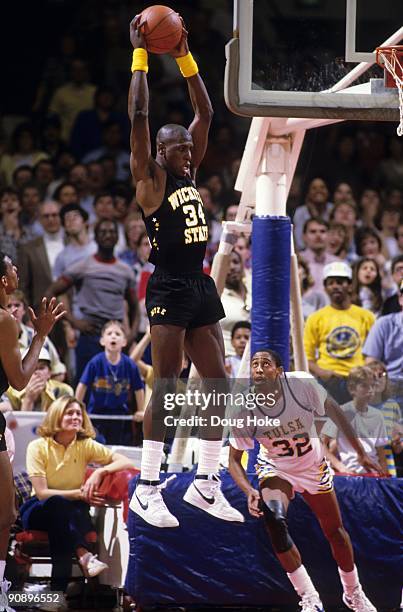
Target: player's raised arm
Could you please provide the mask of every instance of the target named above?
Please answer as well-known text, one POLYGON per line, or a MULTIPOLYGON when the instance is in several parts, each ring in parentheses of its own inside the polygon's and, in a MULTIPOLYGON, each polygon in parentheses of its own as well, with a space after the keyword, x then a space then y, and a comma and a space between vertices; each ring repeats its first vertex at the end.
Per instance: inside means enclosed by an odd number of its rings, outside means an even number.
POLYGON ((148 116, 149 98, 149 92, 147 79, 148 65, 148 56, 143 35, 140 29, 140 16, 136 16, 130 24, 130 39, 133 46, 132 77, 129 90, 128 103, 128 112, 131 125, 130 143, 131 147, 131 169, 133 177, 136 182, 146 180, 150 177, 151 146, 148 116))
POLYGON ((184 27, 182 38, 177 48, 170 52, 170 56, 174 57, 182 73, 187 82, 190 98, 195 115, 193 121, 189 127, 189 131, 192 136, 193 141, 192 162, 192 177, 194 180, 196 170, 200 165, 204 157, 208 142, 208 135, 213 113, 212 105, 205 85, 199 73, 198 66, 189 50, 187 39, 187 32, 184 27))

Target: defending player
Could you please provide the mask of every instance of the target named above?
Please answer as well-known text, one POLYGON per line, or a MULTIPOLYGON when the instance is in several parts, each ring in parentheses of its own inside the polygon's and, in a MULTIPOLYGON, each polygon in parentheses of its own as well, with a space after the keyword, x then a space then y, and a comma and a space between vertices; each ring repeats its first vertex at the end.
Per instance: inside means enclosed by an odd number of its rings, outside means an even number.
MULTIPOLYGON (((7 310, 8 296, 18 288, 17 268, 13 265, 9 257, 0 251, 0 395, 4 393, 10 385, 18 390, 22 390, 27 384, 36 368, 40 351, 47 336, 56 322, 65 314, 61 303, 56 306, 56 299, 52 299, 48 304, 44 297, 38 317, 29 309, 33 325, 36 333, 25 357, 22 361, 18 343, 18 325, 15 319, 7 310)), ((4 437, 6 420, 0 411, 0 489, 2 498, 0 506, 0 593, 4 593, 10 584, 3 580, 9 539, 9 529, 15 520, 15 506, 13 477, 4 437)))
POLYGON ((302 612, 324 612, 320 598, 301 560, 300 554, 288 533, 286 516, 289 503, 296 491, 300 492, 316 516, 337 563, 343 588, 343 601, 354 612, 377 612, 362 590, 355 565, 351 541, 343 526, 337 499, 333 487, 333 479, 324 455, 324 451, 315 428, 314 416, 328 414, 340 427, 358 454, 360 462, 367 470, 380 469, 369 459, 337 404, 327 396, 327 392, 309 375, 303 372, 293 373, 291 378, 283 372, 279 355, 271 350, 256 352, 252 359, 253 392, 270 398, 271 407, 257 403, 252 413, 258 417, 266 416, 279 419, 279 427, 255 427, 244 420, 245 426, 242 430, 236 429, 232 430, 229 469, 235 481, 248 497, 248 508, 252 516, 263 517, 276 555, 301 599, 302 612), (241 464, 242 451, 253 448, 254 437, 261 444, 256 466, 260 491, 253 489, 241 464))
MULTIPOLYGON (((137 16, 130 24, 130 37, 134 48, 132 69, 133 74, 129 92, 128 109, 131 126, 131 169, 136 187, 136 199, 142 210, 152 248, 150 260, 157 267, 148 282, 146 303, 151 329, 152 357, 155 379, 152 401, 147 408, 144 420, 144 441, 142 454, 141 477, 132 498, 130 507, 146 521, 158 527, 175 527, 179 522, 168 510, 162 498, 159 482, 159 474, 165 433, 163 401, 164 393, 173 391, 180 372, 184 347, 203 379, 218 379, 225 382, 224 348, 221 330, 218 321, 225 316, 213 279, 203 273, 202 268, 208 237, 208 228, 201 198, 195 186, 196 171, 204 157, 213 110, 207 91, 188 48, 186 30, 177 49, 170 53, 176 60, 187 83, 194 114, 194 118, 189 128, 173 124, 163 126, 158 132, 156 142, 156 159, 152 158, 148 114, 147 52, 137 16)), ((199 463, 195 479, 184 496, 185 501, 221 519, 231 521, 243 521, 242 515, 230 506, 220 490, 220 482, 217 476, 221 446, 221 431, 217 431, 214 439, 200 440, 199 463)))

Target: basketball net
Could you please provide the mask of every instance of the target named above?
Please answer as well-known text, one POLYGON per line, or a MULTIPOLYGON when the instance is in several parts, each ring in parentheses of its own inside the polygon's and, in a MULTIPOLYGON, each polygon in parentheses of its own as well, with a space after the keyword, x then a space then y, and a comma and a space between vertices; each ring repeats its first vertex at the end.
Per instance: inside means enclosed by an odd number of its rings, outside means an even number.
POLYGON ((400 120, 397 130, 398 137, 403 135, 403 54, 401 46, 397 48, 391 47, 379 47, 376 51, 377 63, 383 67, 393 78, 398 91, 399 100, 400 120))

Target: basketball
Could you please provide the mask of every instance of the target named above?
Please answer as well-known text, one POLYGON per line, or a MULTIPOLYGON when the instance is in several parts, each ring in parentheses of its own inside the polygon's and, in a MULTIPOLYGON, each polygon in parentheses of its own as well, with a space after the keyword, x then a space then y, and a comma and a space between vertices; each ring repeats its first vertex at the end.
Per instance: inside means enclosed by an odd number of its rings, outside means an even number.
POLYGON ((169 52, 179 44, 182 34, 182 22, 179 14, 169 7, 162 5, 153 5, 142 11, 141 16, 142 32, 145 38, 147 50, 156 54, 161 54, 169 52))

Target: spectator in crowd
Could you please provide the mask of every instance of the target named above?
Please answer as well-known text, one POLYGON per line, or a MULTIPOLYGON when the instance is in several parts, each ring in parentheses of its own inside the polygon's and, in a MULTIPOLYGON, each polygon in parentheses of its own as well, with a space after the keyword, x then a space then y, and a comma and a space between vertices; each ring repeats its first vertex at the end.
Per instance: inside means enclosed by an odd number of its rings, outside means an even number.
POLYGON ((52 97, 49 107, 49 112, 55 113, 61 118, 62 128, 62 138, 65 142, 69 143, 72 128, 77 115, 82 111, 93 107, 94 94, 96 89, 94 85, 89 82, 88 66, 86 62, 81 59, 77 58, 71 61, 70 68, 70 81, 57 88, 52 97))
POLYGON ((104 167, 100 159, 99 161, 94 161, 89 163, 85 166, 87 170, 88 176, 88 186, 90 193, 95 195, 100 192, 105 190, 107 181, 106 180, 104 167))
POLYGON ((347 202, 355 199, 351 185, 345 182, 338 182, 334 190, 332 200, 334 205, 341 203, 347 202))
POLYGON ((298 262, 298 269, 300 286, 302 305, 302 309, 304 320, 311 314, 324 307, 327 303, 327 297, 323 291, 319 292, 312 290, 314 285, 314 281, 310 273, 310 267, 302 257, 299 255, 297 256, 298 262))
POLYGON ((380 411, 383 417, 388 438, 388 443, 385 447, 386 460, 390 476, 395 477, 397 476, 394 454, 399 455, 403 452, 402 435, 403 431, 402 422, 402 414, 398 403, 393 397, 386 368, 384 364, 378 360, 374 360, 366 366, 373 371, 375 379, 375 390, 374 397, 370 405, 380 411))
POLYGON ((304 248, 303 232, 306 221, 311 218, 319 218, 328 221, 330 213, 332 209, 332 203, 328 201, 329 195, 328 187, 322 178, 315 178, 310 182, 305 200, 305 204, 297 208, 294 214, 293 222, 294 226, 294 234, 296 247, 299 251, 304 248))
POLYGON ((90 183, 88 169, 85 165, 80 163, 81 164, 76 164, 69 169, 68 180, 76 187, 80 206, 87 211, 91 224, 95 218, 95 214, 93 206, 95 193, 90 183))
POLYGON ((123 262, 115 258, 113 254, 118 238, 116 222, 111 220, 101 220, 94 229, 95 239, 98 249, 96 254, 77 262, 68 268, 60 278, 51 285, 47 292, 49 296, 60 295, 74 286, 77 292, 77 305, 81 313, 80 319, 70 312, 66 317, 73 327, 79 331, 80 335, 76 349, 76 375, 78 379, 90 359, 102 350, 99 344, 101 330, 104 324, 111 319, 116 319, 122 322, 125 320, 126 302, 132 327, 132 336, 136 336, 137 324, 137 311, 138 307, 135 291, 135 281, 133 271, 123 262))
POLYGON ((355 254, 354 234, 356 225, 358 220, 358 210, 354 200, 349 200, 335 205, 330 214, 329 219, 331 223, 337 223, 345 226, 348 238, 347 255, 351 261, 355 254))
POLYGON ((388 376, 393 380, 402 383, 403 379, 403 280, 401 281, 399 289, 399 298, 400 312, 394 312, 379 318, 370 331, 365 341, 362 351, 366 359, 366 363, 369 363, 375 359, 383 362, 387 368, 388 376))
POLYGON ((328 223, 319 218, 317 219, 311 218, 305 222, 303 230, 303 240, 306 248, 300 253, 301 257, 308 263, 311 276, 314 282, 312 290, 318 292, 323 292, 323 272, 324 266, 334 261, 338 261, 337 257, 328 253, 326 250, 328 227, 328 223))
POLYGON ((139 237, 145 230, 145 225, 140 213, 138 212, 133 212, 127 217, 125 223, 125 235, 128 248, 123 250, 119 255, 120 259, 132 267, 138 262, 137 249, 139 237))
POLYGON ((32 166, 25 165, 21 165, 16 168, 13 173, 12 178, 12 183, 11 187, 17 190, 19 193, 25 185, 33 182, 33 170, 32 166))
POLYGON ((374 313, 376 317, 380 315, 384 298, 390 296, 394 289, 388 282, 388 278, 383 279, 377 262, 374 258, 364 257, 356 262, 353 266, 352 299, 352 303, 359 305, 374 313))
POLYGON ((336 258, 349 262, 348 253, 349 241, 349 237, 347 233, 346 227, 342 224, 332 222, 334 223, 330 223, 327 234, 326 245, 326 252, 336 258))
MULTIPOLYGON (((372 407, 370 403, 374 396, 375 377, 372 371, 363 365, 350 370, 347 381, 347 386, 353 400, 341 406, 358 439, 361 443, 366 453, 372 461, 379 464, 379 474, 386 477, 389 473, 387 464, 385 446, 389 443, 382 414, 377 409, 372 407)), ((328 419, 321 431, 321 436, 327 449, 331 465, 338 473, 364 473, 365 469, 358 460, 357 452, 353 448, 342 432, 332 420, 328 419)))
POLYGON ((401 213, 401 209, 388 206, 381 209, 379 217, 380 236, 383 242, 386 257, 389 259, 397 255, 399 251, 396 238, 396 232, 399 225, 401 213))
POLYGON ((54 275, 56 279, 62 276, 67 269, 75 263, 92 255, 97 251, 97 246, 94 240, 90 240, 88 229, 88 213, 76 203, 70 203, 63 206, 60 211, 61 220, 65 235, 66 246, 61 250, 56 259, 54 267, 54 275))
POLYGON ((12 142, 10 152, 2 155, 0 163, 0 182, 3 181, 6 186, 12 186, 13 173, 16 168, 23 165, 27 165, 32 167, 41 159, 47 158, 46 153, 38 150, 35 145, 35 136, 33 128, 30 123, 22 123, 15 128, 12 137, 12 142))
POLYGON ((29 241, 34 237, 21 223, 21 204, 17 193, 11 188, 6 188, 0 191, 0 212, 1 216, 0 227, 0 236, 1 248, 4 253, 9 256, 12 261, 17 261, 17 253, 19 245, 29 241))
POLYGON ((125 457, 94 441, 95 433, 83 404, 74 398, 64 396, 52 403, 42 424, 38 429, 39 438, 30 442, 27 448, 26 466, 28 474, 32 483, 34 495, 20 508, 21 517, 24 529, 45 530, 48 534, 52 562, 51 585, 52 591, 65 591, 71 574, 72 556, 75 552, 85 577, 95 577, 107 568, 106 564, 98 560, 90 551, 86 535, 94 530, 89 513, 90 505, 102 505, 105 501, 98 491, 104 477, 108 474, 133 467, 131 462, 125 457), (85 480, 86 470, 89 464, 101 465, 85 480))
POLYGON ((73 204, 78 205, 79 199, 78 192, 76 187, 73 183, 66 181, 61 182, 53 193, 53 199, 59 203, 62 207, 66 205, 73 204))
POLYGON ((39 211, 39 220, 43 229, 43 235, 21 246, 19 250, 18 259, 20 274, 20 286, 27 299, 27 302, 37 310, 43 297, 53 280, 53 270, 57 255, 64 249, 63 232, 61 227, 60 210, 59 204, 53 201, 46 201, 40 204, 39 211))
POLYGON ((403 253, 394 257, 391 263, 391 274, 393 281, 395 284, 395 290, 393 294, 385 300, 383 306, 381 316, 390 314, 394 312, 400 312, 401 308, 399 302, 399 288, 400 284, 403 280, 403 253))
POLYGON ((237 321, 234 325, 231 331, 231 343, 234 351, 233 355, 226 356, 226 370, 230 379, 237 379, 242 357, 251 334, 251 323, 248 321, 237 321))
MULTIPOLYGON (((27 314, 27 304, 25 296, 21 290, 17 289, 9 297, 9 301, 7 305, 7 309, 14 317, 17 322, 19 328, 18 341, 18 345, 22 353, 25 353, 31 345, 36 331, 31 327, 25 324, 24 320, 27 314)), ((57 350, 50 338, 46 337, 43 347, 49 354, 51 367, 51 376, 60 369, 61 361, 57 350)))
POLYGON ((24 390, 18 391, 10 387, 6 393, 13 409, 17 411, 47 411, 52 402, 56 399, 65 395, 74 396, 74 390, 68 385, 51 378, 51 359, 48 351, 43 347, 40 352, 36 369, 24 390))
POLYGON ((225 284, 221 299, 226 315, 220 322, 223 333, 225 349, 225 355, 233 355, 235 352, 231 342, 231 332, 234 325, 237 321, 244 320, 250 320, 251 296, 251 288, 249 284, 248 279, 244 277, 244 270, 241 256, 237 251, 233 250, 230 256, 230 260, 228 272, 226 277, 225 284))
MULTIPOLYGON (((95 216, 94 226, 102 220, 114 220, 118 228, 118 241, 115 248, 115 254, 119 253, 127 247, 126 239, 123 224, 118 222, 116 219, 114 201, 110 191, 105 190, 100 192, 95 196, 93 205, 95 216)), ((90 233, 91 238, 93 233, 91 228, 90 233)))
POLYGON ((237 239, 234 245, 234 248, 241 256, 244 268, 245 276, 248 274, 251 274, 251 267, 252 263, 251 259, 250 238, 244 234, 240 234, 237 239))
POLYGON ((225 207, 223 216, 223 220, 226 221, 235 221, 239 206, 239 204, 234 203, 230 203, 225 207))
POLYGON ((340 403, 351 400, 346 385, 347 375, 354 367, 364 365, 364 358, 362 352, 362 346, 375 320, 374 315, 365 309, 351 303, 351 293, 352 271, 349 265, 343 262, 334 262, 324 267, 324 284, 325 290, 330 300, 330 304, 310 315, 306 322, 304 332, 304 347, 308 362, 310 372, 316 377, 320 379, 327 390, 340 403))
POLYGON ((42 200, 39 188, 35 183, 26 183, 21 190, 20 195, 22 208, 21 221, 24 230, 33 237, 40 236, 43 234, 43 227, 38 219, 39 213, 39 206, 42 200))
POLYGON ((359 257, 370 257, 376 260, 382 271, 385 267, 386 259, 382 251, 383 249, 383 244, 378 232, 374 229, 369 227, 359 227, 355 233, 355 238, 356 252, 359 257))
MULTIPOLYGON (((115 181, 112 191, 113 200, 115 213, 115 218, 123 227, 131 211, 131 206, 133 198, 133 193, 131 189, 127 187, 125 183, 115 181)), ((126 239, 126 233, 125 236, 126 239)))
POLYGON ((366 188, 362 193, 359 202, 360 218, 362 226, 366 227, 370 227, 376 229, 375 221, 378 217, 381 204, 381 201, 379 193, 377 190, 370 188, 366 188))
POLYGON ((49 199, 51 195, 49 188, 55 178, 54 166, 53 162, 49 159, 41 159, 34 167, 34 180, 39 189, 41 193, 42 199, 49 199))
POLYGON ((120 123, 115 120, 111 120, 104 123, 102 127, 102 146, 88 152, 82 159, 83 163, 88 163, 92 161, 97 161, 106 156, 113 158, 115 162, 116 168, 115 179, 119 181, 124 181, 128 179, 130 170, 130 155, 128 151, 124 146, 124 135, 120 123))
POLYGON ((128 134, 128 120, 123 114, 115 110, 116 102, 116 97, 111 89, 106 86, 99 86, 95 92, 93 109, 81 111, 76 118, 71 135, 71 147, 78 159, 82 159, 85 155, 91 151, 99 148, 102 144, 101 138, 103 128, 107 122, 113 121, 118 123, 121 129, 124 139, 128 134))
POLYGON ((218 243, 220 239, 222 230, 221 221, 221 208, 220 203, 213 199, 211 190, 207 184, 203 184, 198 187, 198 190, 203 201, 204 208, 207 213, 207 218, 209 226, 209 241, 212 243, 218 243))
POLYGON ((134 361, 122 352, 127 343, 126 333, 121 322, 111 320, 104 325, 101 335, 100 343, 104 350, 89 361, 81 377, 76 390, 76 396, 81 402, 88 393, 88 399, 87 406, 89 415, 105 415, 105 419, 99 418, 94 421, 94 425, 107 444, 131 445, 133 441, 133 435, 130 421, 120 420, 110 420, 110 416, 127 416, 131 414, 134 422, 142 422, 144 414, 144 386, 141 380, 138 368, 134 361), (132 404, 135 397, 135 405, 132 404))

